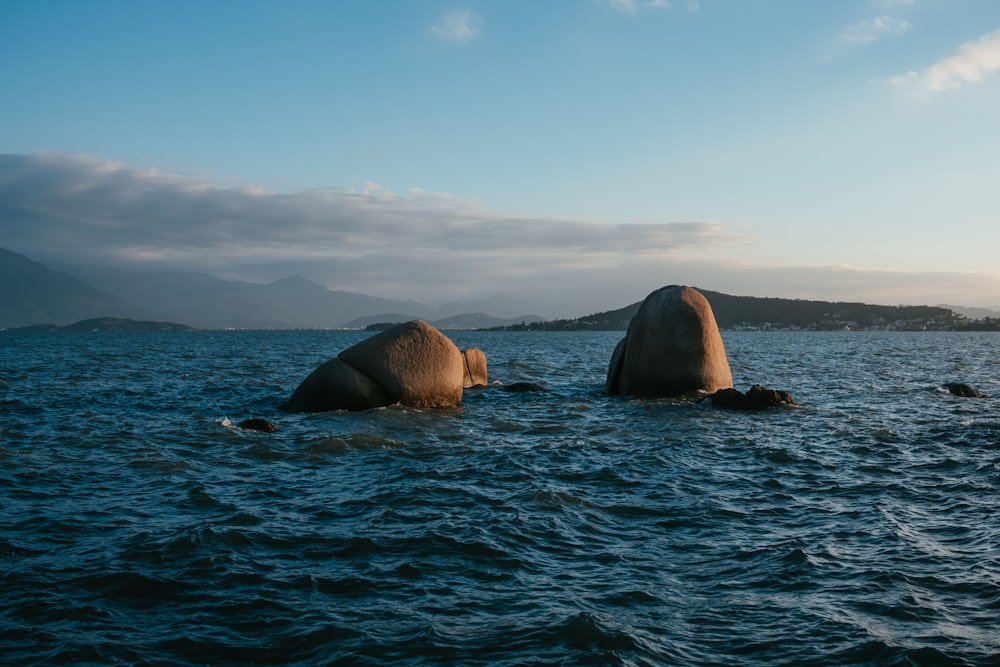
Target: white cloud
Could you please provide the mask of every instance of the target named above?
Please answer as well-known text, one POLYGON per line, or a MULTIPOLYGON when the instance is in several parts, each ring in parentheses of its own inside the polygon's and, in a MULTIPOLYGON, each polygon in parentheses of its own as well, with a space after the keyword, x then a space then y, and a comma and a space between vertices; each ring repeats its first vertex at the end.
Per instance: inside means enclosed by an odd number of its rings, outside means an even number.
POLYGON ((608 0, 609 4, 612 8, 625 13, 634 14, 636 10, 636 4, 635 0, 608 0))
POLYGON ((601 267, 625 279, 638 264, 656 265, 679 255, 709 256, 745 242, 718 223, 697 221, 648 224, 612 224, 576 219, 510 217, 486 211, 474 203, 450 195, 414 189, 398 195, 369 180, 358 190, 332 188, 284 193, 214 183, 127 167, 90 157, 45 153, 30 155, 0 155, 0 220, 4 220, 2 245, 8 249, 68 264, 94 264, 207 271, 221 276, 263 281, 298 274, 310 275, 331 287, 412 298, 420 291, 442 294, 463 290, 492 293, 498 285, 520 280, 533 287, 568 271, 577 277, 588 275, 585 267, 601 267))
MULTIPOLYGON (((673 4, 671 0, 606 0, 607 5, 616 10, 623 13, 632 15, 637 13, 641 9, 673 9, 673 4)), ((697 12, 701 6, 698 0, 688 0, 687 5, 690 12, 697 12)))
POLYGON ((540 314, 551 317, 577 316, 630 304, 666 283, 688 284, 732 294, 888 303, 949 303, 1000 306, 1000 282, 995 277, 961 274, 880 272, 810 267, 782 268, 746 265, 738 261, 752 242, 718 222, 704 221, 616 224, 576 219, 512 217, 490 212, 475 203, 450 195, 412 189, 397 194, 370 180, 355 190, 331 188, 285 193, 178 176, 154 170, 138 170, 94 157, 46 153, 30 155, 0 155, 0 221, 3 247, 52 265, 91 265, 204 271, 220 277, 262 282, 299 274, 335 289, 421 301, 480 298, 501 292, 536 304, 540 314))
POLYGON ((1000 69, 1000 28, 981 37, 978 40, 961 45, 952 54, 921 71, 911 71, 903 75, 894 77, 889 81, 898 88, 918 93, 935 93, 956 89, 968 84, 978 83, 1000 69))
POLYGON ((848 26, 842 30, 838 41, 845 44, 861 44, 870 43, 884 37, 902 34, 912 29, 912 25, 907 21, 888 16, 869 18, 848 26))
POLYGON ((479 36, 484 19, 473 11, 462 9, 456 9, 445 15, 439 23, 430 28, 431 34, 443 41, 458 44, 467 44, 479 36))

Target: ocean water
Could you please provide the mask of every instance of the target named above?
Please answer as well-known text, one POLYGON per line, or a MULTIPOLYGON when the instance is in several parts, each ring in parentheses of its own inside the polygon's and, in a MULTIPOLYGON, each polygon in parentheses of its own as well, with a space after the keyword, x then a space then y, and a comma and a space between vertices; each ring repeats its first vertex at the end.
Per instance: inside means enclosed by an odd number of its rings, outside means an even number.
POLYGON ((230 332, 173 333, 0 333, 0 664, 275 665, 1000 665, 1000 398, 962 399, 940 391, 941 383, 960 380, 1000 397, 1000 335, 961 333, 859 333, 723 332, 737 389, 760 383, 789 391, 802 406, 746 415, 677 400, 612 397, 602 393, 606 366, 620 333, 449 333, 460 347, 477 346, 487 354, 491 380, 538 382, 548 391, 522 394, 470 389, 460 410, 391 408, 356 413, 284 414, 278 406, 314 367, 368 334, 360 332, 230 332), (247 417, 265 417, 281 427, 273 434, 244 431, 233 425, 247 417))

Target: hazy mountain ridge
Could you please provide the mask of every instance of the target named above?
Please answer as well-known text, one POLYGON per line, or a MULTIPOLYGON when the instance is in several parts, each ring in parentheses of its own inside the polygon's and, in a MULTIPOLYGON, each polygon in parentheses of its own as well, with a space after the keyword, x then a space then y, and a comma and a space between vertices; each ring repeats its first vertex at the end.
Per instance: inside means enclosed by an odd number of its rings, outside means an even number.
MULTIPOLYGON (((480 302, 448 303, 436 309, 413 301, 398 301, 343 291, 335 291, 297 275, 265 284, 224 280, 201 272, 149 271, 76 266, 68 272, 54 270, 17 253, 0 249, 0 328, 52 325, 65 326, 84 320, 106 317, 144 321, 172 322, 198 328, 364 328, 368 325, 422 319, 443 329, 527 328, 531 329, 624 330, 640 303, 575 319, 548 321, 537 315, 517 314, 526 304, 500 295, 480 302)), ((974 328, 957 307, 927 306, 883 306, 858 303, 736 296, 700 289, 709 300, 721 328, 841 329, 846 328, 933 329, 974 328)), ((994 311, 970 309, 984 318, 994 311)), ((996 319, 977 324, 979 328, 992 326, 996 319)))
POLYGON ((89 317, 100 316, 146 319, 149 313, 110 293, 98 289, 66 273, 53 270, 20 254, 0 248, 0 327, 16 327, 40 324, 69 324, 89 317))
MULTIPOLYGON (((464 313, 441 319, 428 319, 428 323, 440 329, 484 329, 499 328, 523 324, 545 322, 546 320, 536 315, 523 315, 512 318, 500 318, 482 313, 464 313)), ((401 323, 413 318, 399 313, 384 313, 378 315, 359 318, 348 323, 344 328, 355 328, 359 329, 371 327, 378 325, 401 323)))
POLYGON ((979 320, 987 318, 997 319, 1000 318, 1000 310, 978 307, 961 306, 946 304, 938 304, 939 307, 949 309, 954 312, 970 319, 979 320))
POLYGON ((203 328, 337 328, 358 317, 386 312, 404 311, 411 319, 428 317, 433 313, 432 309, 412 301, 396 301, 343 291, 332 291, 298 275, 263 284, 224 280, 203 273, 141 271, 87 267, 72 269, 78 276, 108 292, 116 293, 129 302, 146 304, 147 309, 161 314, 168 319, 203 328))
POLYGON ((435 317, 441 319, 467 315, 486 314, 491 317, 514 322, 526 317, 538 319, 543 319, 536 315, 524 315, 530 311, 536 309, 532 304, 504 295, 494 295, 484 300, 468 302, 448 302, 435 309, 435 317))
POLYGON ((496 296, 481 302, 448 303, 436 309, 411 300, 392 300, 346 291, 334 291, 298 275, 263 284, 226 280, 199 272, 140 270, 87 266, 66 267, 65 271, 55 270, 15 252, 0 249, 0 327, 8 328, 41 325, 65 326, 87 319, 106 317, 174 322, 198 328, 292 329, 297 328, 364 328, 367 324, 422 319, 444 328, 484 328, 513 322, 542 320, 537 316, 497 317, 494 311, 476 312, 492 306, 502 312, 524 306, 509 297, 496 296))

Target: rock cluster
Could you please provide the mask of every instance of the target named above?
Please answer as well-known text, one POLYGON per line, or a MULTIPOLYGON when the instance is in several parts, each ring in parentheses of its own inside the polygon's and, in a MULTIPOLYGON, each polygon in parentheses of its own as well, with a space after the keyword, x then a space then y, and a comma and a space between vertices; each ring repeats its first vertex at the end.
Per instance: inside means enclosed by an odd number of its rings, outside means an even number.
MULTIPOLYGON (((642 302, 624 337, 615 348, 607 370, 606 391, 611 395, 697 397, 721 408, 757 411, 780 405, 798 405, 788 392, 755 384, 745 393, 732 387, 732 376, 717 323, 708 300, 692 287, 673 285, 655 290, 642 302)), ((461 404, 464 389, 489 387, 486 355, 478 347, 459 350, 449 338, 430 325, 418 320, 388 329, 349 348, 313 371, 296 389, 284 407, 290 412, 313 412, 333 410, 362 410, 396 404, 425 408, 452 407, 461 404)), ((983 393, 966 384, 951 382, 939 388, 961 397, 985 397, 983 393)), ((543 386, 530 382, 494 383, 507 392, 545 391, 543 386)), ((241 429, 273 432, 277 426, 257 417, 237 424, 241 429)))
POLYGON ((796 406, 797 404, 788 392, 763 387, 756 383, 745 394, 734 388, 721 389, 703 399, 709 401, 714 405, 724 408, 749 411, 760 411, 776 405, 796 406))

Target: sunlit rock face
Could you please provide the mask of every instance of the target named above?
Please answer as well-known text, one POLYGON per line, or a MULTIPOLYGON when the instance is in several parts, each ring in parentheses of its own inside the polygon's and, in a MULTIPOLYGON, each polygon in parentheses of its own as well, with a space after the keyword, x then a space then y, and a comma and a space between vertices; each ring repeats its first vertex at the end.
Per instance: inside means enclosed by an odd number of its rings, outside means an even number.
POLYGON ((488 385, 487 361, 484 351, 477 348, 467 348, 461 351, 465 365, 464 372, 463 386, 466 388, 488 385))
POLYGON ((701 293, 691 287, 671 285, 653 292, 643 302, 629 326, 626 336, 615 349, 609 365, 606 386, 608 393, 641 396, 672 396, 695 392, 712 393, 732 386, 732 376, 719 330, 710 305, 701 293))
POLYGON ((451 407, 461 404, 465 364, 463 356, 454 343, 437 329, 421 321, 414 321, 394 327, 344 350, 334 359, 317 368, 296 389, 286 406, 290 412, 310 412, 343 409, 359 410, 393 404, 428 408, 451 407))

